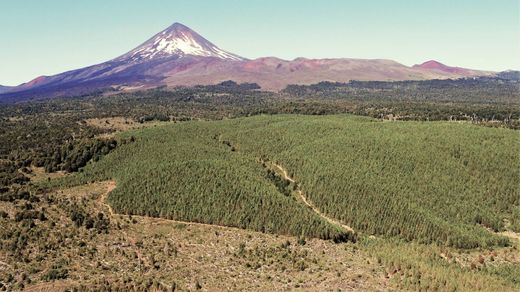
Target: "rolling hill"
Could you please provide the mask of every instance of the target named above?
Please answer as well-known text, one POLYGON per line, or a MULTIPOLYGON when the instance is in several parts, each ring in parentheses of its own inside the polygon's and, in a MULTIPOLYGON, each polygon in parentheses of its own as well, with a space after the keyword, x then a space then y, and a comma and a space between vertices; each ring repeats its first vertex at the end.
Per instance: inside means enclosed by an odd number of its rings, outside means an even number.
MULTIPOLYGON (((424 70, 428 72, 437 72, 451 74, 455 74, 463 76, 467 76, 482 75, 482 71, 458 67, 451 67, 434 60, 430 60, 421 64, 417 64, 411 67, 420 70, 424 70)), ((490 74, 492 72, 486 72, 490 74)))

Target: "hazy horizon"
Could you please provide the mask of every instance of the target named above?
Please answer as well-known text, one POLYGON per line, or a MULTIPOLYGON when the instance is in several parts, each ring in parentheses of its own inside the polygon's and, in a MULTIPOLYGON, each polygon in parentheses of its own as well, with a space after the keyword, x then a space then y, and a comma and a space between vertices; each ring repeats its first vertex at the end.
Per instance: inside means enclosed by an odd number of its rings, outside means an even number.
POLYGON ((148 1, 144 3, 128 3, 119 0, 108 3, 98 0, 81 3, 62 0, 45 1, 6 1, 0 14, 0 28, 3 37, 2 56, 0 67, 0 85, 14 86, 42 75, 51 75, 103 62, 124 54, 174 22, 179 22, 191 28, 224 50, 252 59, 273 56, 284 59, 307 58, 341 58, 390 59, 409 66, 431 60, 436 60, 448 65, 495 71, 520 68, 520 12, 519 2, 510 0, 499 1, 428 1, 421 3, 410 1, 328 1, 324 3, 303 3, 299 1, 252 1, 242 2, 229 0, 210 3, 199 1, 148 1), (31 2, 31 10, 27 9, 27 2, 31 2))

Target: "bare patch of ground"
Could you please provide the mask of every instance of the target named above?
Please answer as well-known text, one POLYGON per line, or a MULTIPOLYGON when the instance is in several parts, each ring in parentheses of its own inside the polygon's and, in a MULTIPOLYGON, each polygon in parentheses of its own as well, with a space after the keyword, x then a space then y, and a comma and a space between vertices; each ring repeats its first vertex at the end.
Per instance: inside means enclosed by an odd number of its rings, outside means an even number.
MULTIPOLYGON (((112 117, 110 118, 94 118, 85 120, 85 124, 95 127, 107 130, 115 131, 115 132, 146 128, 151 127, 157 126, 162 124, 169 123, 169 122, 152 121, 144 123, 140 123, 130 118, 120 117, 112 117)), ((114 134, 104 134, 100 137, 112 137, 114 134)))
POLYGON ((29 169, 31 169, 31 174, 30 172, 29 176, 32 182, 38 182, 46 180, 50 180, 65 176, 67 172, 63 171, 59 171, 51 173, 49 173, 45 172, 45 168, 41 167, 35 167, 33 166, 29 169))

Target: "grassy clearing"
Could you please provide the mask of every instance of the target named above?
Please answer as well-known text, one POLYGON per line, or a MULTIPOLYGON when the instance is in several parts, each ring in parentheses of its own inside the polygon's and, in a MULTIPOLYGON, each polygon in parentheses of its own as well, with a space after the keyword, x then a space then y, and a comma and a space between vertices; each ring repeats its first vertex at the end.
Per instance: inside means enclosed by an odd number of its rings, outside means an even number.
POLYGON ((137 121, 135 119, 124 117, 109 117, 105 118, 95 118, 85 119, 84 122, 86 125, 111 131, 108 133, 102 134, 99 136, 106 137, 111 137, 115 132, 132 130, 141 129, 167 124, 169 122, 153 121, 149 121, 145 123, 137 121))

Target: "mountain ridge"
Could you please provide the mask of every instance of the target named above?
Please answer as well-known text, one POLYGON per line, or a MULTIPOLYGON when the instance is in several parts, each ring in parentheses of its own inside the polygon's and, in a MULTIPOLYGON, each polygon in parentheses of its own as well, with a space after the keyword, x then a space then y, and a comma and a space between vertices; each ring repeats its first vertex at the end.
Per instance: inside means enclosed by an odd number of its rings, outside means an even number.
POLYGON ((274 57, 264 57, 250 60, 222 49, 185 25, 176 22, 128 52, 106 62, 68 71, 51 76, 41 76, 15 87, 0 88, 0 101, 18 101, 49 98, 57 96, 69 96, 86 94, 109 88, 113 90, 132 88, 146 89, 161 86, 187 86, 216 84, 228 80, 239 82, 258 83, 263 90, 280 90, 291 84, 309 84, 324 81, 347 82, 351 80, 375 80, 386 81, 439 79, 469 77, 494 74, 495 73, 448 66, 436 61, 429 61, 422 64, 409 67, 392 60, 339 58, 311 59, 301 57, 293 60, 285 60, 274 57))

